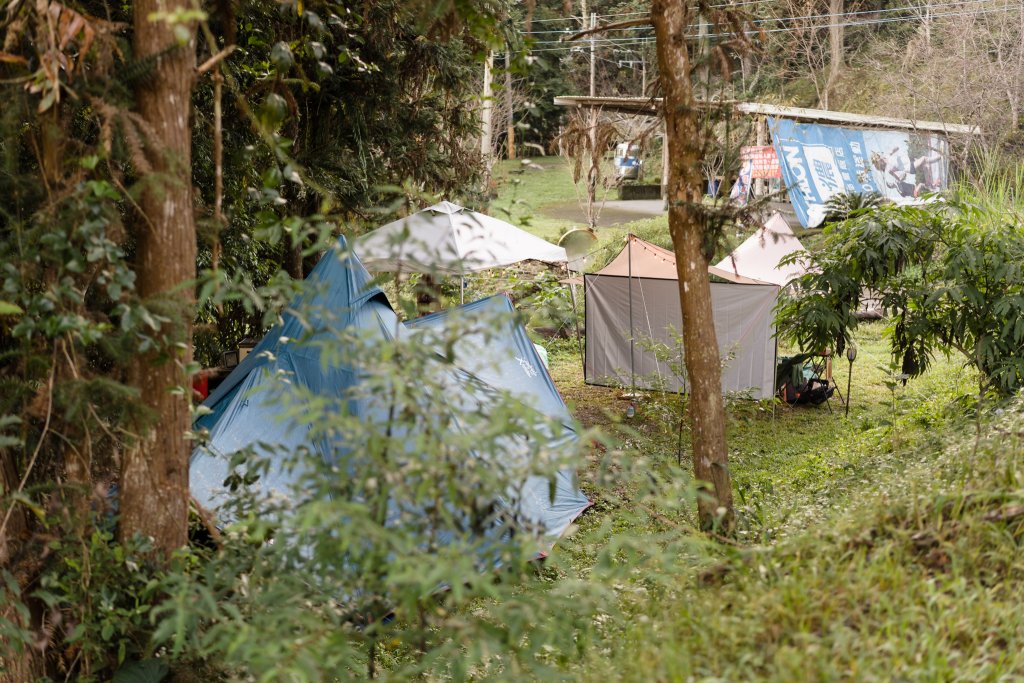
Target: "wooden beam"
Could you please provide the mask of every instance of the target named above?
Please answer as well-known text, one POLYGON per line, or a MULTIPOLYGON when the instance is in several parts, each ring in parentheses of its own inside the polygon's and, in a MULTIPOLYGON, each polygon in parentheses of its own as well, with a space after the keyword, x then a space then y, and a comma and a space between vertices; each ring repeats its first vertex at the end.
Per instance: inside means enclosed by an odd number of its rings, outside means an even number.
POLYGON ((935 132, 950 134, 980 135, 981 129, 977 126, 885 117, 824 110, 790 107, 750 102, 751 103, 736 103, 736 109, 740 112, 753 115, 775 116, 800 121, 844 124, 848 125, 935 132))
POLYGON ((617 112, 655 116, 659 115, 661 102, 659 98, 623 97, 607 97, 561 96, 554 98, 554 105, 561 106, 583 108, 596 108, 609 112, 617 112))
MULTIPOLYGON (((752 102, 715 102, 714 106, 733 106, 736 111, 753 116, 774 116, 798 121, 853 126, 943 133, 949 135, 981 135, 981 127, 969 125, 907 119, 794 107, 752 102)), ((599 108, 603 110, 652 116, 660 114, 661 98, 625 97, 598 97, 563 96, 554 98, 554 105, 587 108, 599 108)))

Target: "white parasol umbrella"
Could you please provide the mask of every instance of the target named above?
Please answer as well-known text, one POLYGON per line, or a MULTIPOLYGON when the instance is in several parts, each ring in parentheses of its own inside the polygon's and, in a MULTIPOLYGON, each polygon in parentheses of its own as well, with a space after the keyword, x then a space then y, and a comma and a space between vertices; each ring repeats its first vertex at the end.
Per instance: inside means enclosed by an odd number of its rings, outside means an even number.
POLYGON ((370 272, 412 272, 455 275, 509 265, 528 259, 564 264, 568 259, 564 248, 547 242, 504 221, 444 201, 410 216, 385 225, 355 240, 354 249, 359 259, 370 272))

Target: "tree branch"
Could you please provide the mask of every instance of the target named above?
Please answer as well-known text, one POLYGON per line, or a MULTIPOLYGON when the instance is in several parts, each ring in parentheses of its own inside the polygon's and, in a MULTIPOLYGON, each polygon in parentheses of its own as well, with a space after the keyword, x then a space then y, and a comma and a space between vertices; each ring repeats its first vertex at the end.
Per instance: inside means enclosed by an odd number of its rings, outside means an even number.
POLYGON ((236 46, 234 45, 229 45, 229 46, 220 51, 212 56, 197 68, 197 73, 202 74, 210 70, 218 64, 233 52, 236 46))
POLYGON ((560 39, 560 42, 571 42, 590 35, 606 31, 633 27, 638 26, 653 26, 650 15, 641 18, 612 23, 594 27, 560 39))
MULTIPOLYGON (((53 389, 56 372, 56 346, 53 352, 53 356, 47 388, 47 405, 45 422, 37 443, 17 489, 14 493, 18 494, 22 493, 36 462, 50 428, 53 404, 53 389)), ((15 507, 18 501, 11 500, 0 525, 0 543, 5 537, 5 533, 15 507)))

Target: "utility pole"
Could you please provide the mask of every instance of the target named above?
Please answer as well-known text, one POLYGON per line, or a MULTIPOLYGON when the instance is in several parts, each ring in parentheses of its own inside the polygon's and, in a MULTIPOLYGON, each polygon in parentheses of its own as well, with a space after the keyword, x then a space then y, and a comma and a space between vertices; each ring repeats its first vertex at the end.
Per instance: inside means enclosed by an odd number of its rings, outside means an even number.
MULTIPOLYGON (((591 33, 590 38, 590 97, 595 97, 596 89, 596 68, 595 33, 591 33)), ((590 18, 590 25, 589 27, 592 31, 596 26, 596 13, 591 13, 590 18)))
POLYGON ((844 10, 844 0, 829 0, 829 31, 830 59, 829 70, 821 105, 825 109, 831 109, 835 104, 831 96, 836 87, 837 82, 844 67, 844 42, 845 30, 840 18, 844 10))
POLYGON ((932 8, 932 4, 931 0, 928 0, 926 4, 923 26, 924 26, 925 40, 926 45, 930 50, 931 46, 931 28, 932 8))
POLYGON ((697 91, 698 99, 702 98, 706 100, 709 98, 710 82, 710 68, 709 59, 710 55, 709 32, 709 27, 705 15, 701 13, 698 19, 699 23, 698 38, 699 53, 698 62, 695 69, 697 78, 697 91))
POLYGON ((640 53, 641 57, 642 75, 642 83, 641 96, 646 96, 647 86, 646 56, 644 51, 643 46, 641 46, 640 53))
MULTIPOLYGON (((590 85, 589 92, 591 98, 594 98, 596 93, 596 62, 595 33, 591 33, 590 38, 590 85)), ((597 144, 597 111, 592 102, 590 109, 589 125, 590 131, 590 140, 591 154, 596 158, 598 151, 596 148, 597 144)), ((590 25, 589 27, 592 31, 596 26, 596 13, 592 12, 590 16, 590 25)))
MULTIPOLYGON (((756 145, 762 148, 767 145, 768 135, 767 121, 765 116, 760 116, 755 119, 756 137, 756 145)), ((766 192, 766 180, 762 178, 758 178, 753 181, 752 188, 752 195, 755 197, 763 196, 766 192)))
POLYGON ((491 130, 493 101, 491 84, 493 64, 493 51, 489 51, 484 67, 484 74, 481 107, 481 154, 485 162, 488 176, 491 168, 492 135, 491 130))
POLYGON ((507 44, 505 54, 505 84, 506 106, 508 119, 507 124, 507 158, 511 160, 516 158, 514 127, 514 115, 512 85, 512 78, 510 64, 510 45, 507 44))

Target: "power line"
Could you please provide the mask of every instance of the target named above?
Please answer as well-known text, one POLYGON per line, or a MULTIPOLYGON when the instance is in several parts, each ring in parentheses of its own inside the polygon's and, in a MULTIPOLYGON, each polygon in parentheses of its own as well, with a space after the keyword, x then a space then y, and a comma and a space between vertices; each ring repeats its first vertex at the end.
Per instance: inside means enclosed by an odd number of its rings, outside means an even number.
MULTIPOLYGON (((881 14, 895 12, 918 12, 926 9, 924 6, 913 5, 901 7, 873 10, 865 10, 830 14, 806 15, 787 17, 770 17, 751 20, 755 23, 766 23, 778 21, 792 21, 808 19, 825 19, 836 17, 858 16, 868 14, 881 14)), ((951 2, 931 4, 927 9, 950 7, 957 7, 991 2, 993 0, 963 0, 951 2)))
MULTIPOLYGON (((730 8, 754 5, 760 5, 769 4, 773 0, 741 0, 738 1, 722 3, 709 6, 713 9, 730 8)), ((570 17, 543 19, 535 19, 531 20, 531 24, 541 24, 561 22, 566 22, 576 24, 581 22, 581 17, 577 16, 570 17)), ((624 13, 597 14, 597 19, 602 20, 625 17, 642 17, 649 14, 646 12, 628 12, 624 13)), ((568 28, 542 31, 526 31, 520 32, 524 35, 529 35, 551 33, 561 33, 572 30, 568 28)))
MULTIPOLYGON (((902 16, 823 24, 807 27, 793 26, 744 32, 745 35, 754 36, 764 33, 783 33, 837 27, 853 27, 914 21, 918 20, 920 16, 902 16)), ((1002 12, 1021 11, 1021 6, 981 8, 962 12, 942 12, 931 14, 930 19, 956 17, 970 17, 1002 12)), ((594 39, 597 44, 605 46, 617 46, 633 44, 641 44, 653 42, 653 37, 627 37, 620 39, 610 38, 594 39)), ((570 52, 579 46, 561 41, 537 41, 533 44, 561 45, 561 47, 554 47, 531 49, 530 53, 551 52, 570 52)), ((724 38, 735 37, 737 33, 730 32, 726 33, 711 34, 708 38, 724 38)), ((945 3, 939 7, 985 2, 990 0, 969 0, 963 3, 945 3)), ((698 34, 690 34, 686 38, 697 38, 698 34)), ((823 15, 823 17, 842 16, 838 15, 823 15)))
MULTIPOLYGON (((848 22, 843 22, 818 25, 810 28, 818 29, 836 27, 857 26, 892 23, 918 20, 918 16, 907 16, 848 22)), ((1002 7, 986 8, 982 7, 964 12, 953 12, 930 14, 931 19, 947 17, 974 16, 999 12, 1020 11, 1022 6, 1015 7, 1002 7)), ((766 33, 791 32, 806 30, 800 27, 788 27, 777 29, 769 29, 762 31, 766 33)), ((736 33, 722 33, 713 37, 734 37, 736 33)), ((746 35, 757 35, 759 31, 746 31, 746 35)))
MULTIPOLYGON (((738 0, 740 1, 728 2, 715 5, 711 5, 710 8, 714 9, 745 6, 761 4, 768 4, 772 0, 738 0)), ((536 24, 562 22, 579 22, 582 17, 576 16, 545 19, 535 19, 531 20, 531 24, 536 24)), ((601 14, 596 18, 603 19, 615 17, 638 17, 647 15, 647 12, 627 12, 625 13, 601 14)))
MULTIPOLYGON (((561 22, 569 22, 576 23, 581 22, 582 17, 578 16, 570 16, 572 17, 545 19, 533 19, 530 24, 561 22)), ((643 16, 648 13, 642 12, 630 12, 628 13, 621 13, 601 14, 597 15, 597 19, 602 19, 620 17, 630 17, 643 16)))
MULTIPOLYGON (((875 10, 863 10, 849 12, 792 16, 786 17, 768 17, 750 20, 754 24, 767 24, 777 22, 792 22, 813 19, 829 19, 835 17, 850 17, 868 15, 876 15, 897 12, 919 12, 927 8, 917 5, 889 8, 875 10)), ((963 7, 969 5, 977 5, 990 2, 993 0, 964 0, 934 4, 926 9, 932 10, 948 7, 963 7)), ((650 30, 650 27, 641 26, 637 27, 621 27, 608 30, 626 31, 650 30)), ((563 40, 538 40, 533 43, 539 45, 548 44, 563 43, 563 40)), ((569 29, 557 31, 541 32, 558 34, 573 33, 569 29)), ((992 11, 1007 10, 1011 8, 988 8, 992 11)), ((700 24, 690 24, 688 28, 698 29, 700 24)), ((825 25, 807 28, 825 28, 825 25)))

